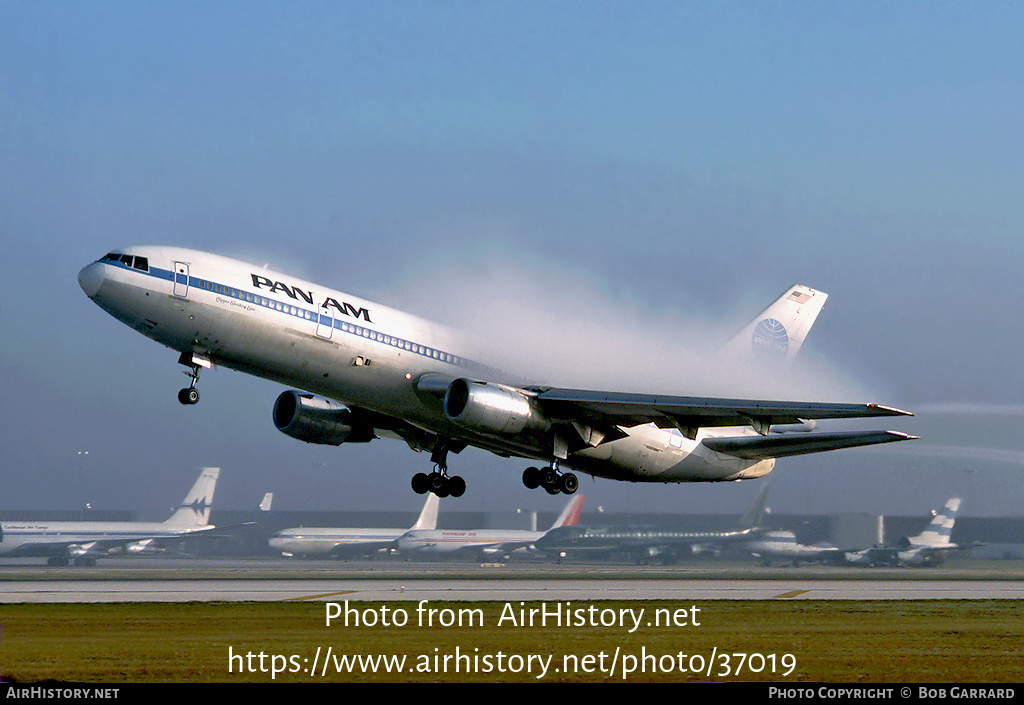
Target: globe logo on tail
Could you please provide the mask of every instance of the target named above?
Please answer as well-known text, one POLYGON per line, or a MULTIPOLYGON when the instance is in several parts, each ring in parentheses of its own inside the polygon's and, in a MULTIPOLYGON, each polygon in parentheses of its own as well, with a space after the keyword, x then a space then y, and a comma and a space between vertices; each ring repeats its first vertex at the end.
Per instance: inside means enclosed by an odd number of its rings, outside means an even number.
POLYGON ((751 342, 754 356, 760 361, 772 364, 776 364, 784 361, 787 355, 789 346, 789 337, 785 327, 780 321, 770 318, 765 318, 758 322, 754 329, 751 342))

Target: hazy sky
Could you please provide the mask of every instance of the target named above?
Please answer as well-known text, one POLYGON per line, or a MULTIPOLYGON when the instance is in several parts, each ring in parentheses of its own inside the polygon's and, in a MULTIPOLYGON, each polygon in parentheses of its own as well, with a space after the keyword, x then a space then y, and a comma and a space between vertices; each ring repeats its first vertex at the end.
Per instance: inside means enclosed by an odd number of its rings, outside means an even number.
MULTIPOLYGON (((677 392, 716 387, 722 380, 694 379, 689 350, 737 328, 797 280, 831 295, 803 351, 793 395, 890 404, 919 413, 914 419, 873 423, 921 435, 916 443, 781 460, 770 477, 775 511, 923 513, 962 493, 965 514, 1020 514, 1024 498, 1022 273, 1024 269, 1024 6, 1018 3, 822 2, 23 2, 1 0, 0 5, 0 229, 4 245, 0 307, 0 465, 4 487, 0 508, 124 507, 156 519, 183 496, 201 465, 223 466, 216 506, 247 509, 272 490, 280 509, 417 509, 422 500, 408 488, 412 473, 430 470, 429 458, 391 440, 337 448, 310 447, 275 431, 269 416, 278 386, 225 369, 203 374, 200 405, 181 408, 175 394, 186 381, 174 353, 131 331, 93 305, 77 286, 76 271, 117 246, 172 243, 247 258, 356 294, 486 332, 506 328, 527 344, 526 358, 620 389, 663 382, 677 392)), ((580 478, 589 503, 617 511, 742 511, 760 484, 636 485, 580 478)), ((468 450, 450 461, 470 485, 459 509, 558 508, 562 501, 521 487, 522 462, 468 450)))

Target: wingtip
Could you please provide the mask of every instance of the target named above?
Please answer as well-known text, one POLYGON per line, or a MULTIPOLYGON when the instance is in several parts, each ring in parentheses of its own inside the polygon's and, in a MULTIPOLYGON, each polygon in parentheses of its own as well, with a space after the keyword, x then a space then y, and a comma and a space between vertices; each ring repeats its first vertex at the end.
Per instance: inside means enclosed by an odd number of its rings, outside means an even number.
POLYGON ((876 404, 867 404, 868 408, 873 410, 879 412, 879 415, 908 416, 913 416, 915 415, 911 412, 892 407, 876 404))

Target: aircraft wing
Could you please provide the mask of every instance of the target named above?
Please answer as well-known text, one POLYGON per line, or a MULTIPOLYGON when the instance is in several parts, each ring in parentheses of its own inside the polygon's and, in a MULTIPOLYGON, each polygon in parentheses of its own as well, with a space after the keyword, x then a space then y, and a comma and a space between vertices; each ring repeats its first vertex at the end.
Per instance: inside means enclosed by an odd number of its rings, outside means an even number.
POLYGON ((527 549, 536 542, 532 540, 526 540, 522 541, 509 541, 491 544, 475 547, 475 550, 485 557, 500 557, 508 555, 520 549, 527 549))
POLYGON ((116 550, 124 551, 129 545, 145 541, 149 541, 159 544, 184 540, 196 533, 170 536, 156 536, 152 534, 138 533, 140 534, 111 538, 68 537, 64 540, 55 540, 27 543, 10 552, 9 556, 42 556, 103 557, 116 550))
POLYGON ((812 453, 868 445, 915 439, 917 437, 893 431, 853 431, 844 432, 793 434, 776 435, 768 437, 762 436, 749 436, 714 438, 704 438, 703 445, 713 450, 746 459, 765 459, 812 453))
POLYGON ((536 390, 536 400, 551 419, 585 424, 604 431, 616 426, 631 427, 646 423, 652 423, 662 428, 676 428, 693 440, 699 427, 751 426, 760 433, 766 434, 773 424, 799 424, 808 419, 857 418, 912 415, 898 409, 872 404, 779 402, 771 401, 634 394, 548 388, 536 390))
POLYGON ((80 539, 76 540, 58 542, 54 541, 25 543, 4 554, 10 557, 61 556, 67 556, 71 550, 81 546, 90 545, 95 542, 80 539))
MULTIPOLYGON (((104 555, 116 550, 124 550, 130 545, 142 542, 150 542, 151 545, 163 547, 182 542, 197 536, 216 535, 212 532, 221 531, 232 527, 221 527, 211 525, 193 530, 185 530, 178 533, 163 535, 141 533, 133 537, 129 536, 114 538, 104 538, 92 540, 82 540, 66 543, 65 546, 72 555, 104 555)), ((234 526, 250 525, 256 522, 248 522, 234 526)))
POLYGON ((893 566, 898 565, 899 559, 897 550, 893 548, 883 547, 875 547, 859 551, 847 552, 847 561, 858 564, 893 566))
POLYGON ((327 552, 327 555, 341 559, 353 557, 368 556, 372 556, 378 552, 392 549, 397 547, 397 539, 383 540, 377 541, 369 541, 357 543, 338 543, 331 550, 327 552))

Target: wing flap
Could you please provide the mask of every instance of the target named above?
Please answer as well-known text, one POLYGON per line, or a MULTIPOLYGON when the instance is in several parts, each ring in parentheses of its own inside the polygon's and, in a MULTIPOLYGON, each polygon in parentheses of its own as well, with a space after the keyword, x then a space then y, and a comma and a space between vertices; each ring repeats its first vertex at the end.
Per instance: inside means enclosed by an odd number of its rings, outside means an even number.
POLYGON ((634 394, 549 388, 537 391, 536 398, 550 419, 587 422, 599 426, 610 423, 626 427, 652 423, 662 428, 693 429, 703 427, 753 426, 759 430, 778 424, 799 424, 808 419, 860 418, 913 415, 908 412, 875 404, 861 404, 814 402, 810 403, 634 394))
POLYGON ((832 450, 915 439, 917 437, 893 431, 851 431, 841 432, 794 434, 786 434, 767 437, 761 436, 748 436, 717 438, 706 438, 701 442, 711 450, 746 459, 758 460, 828 451, 832 450))

